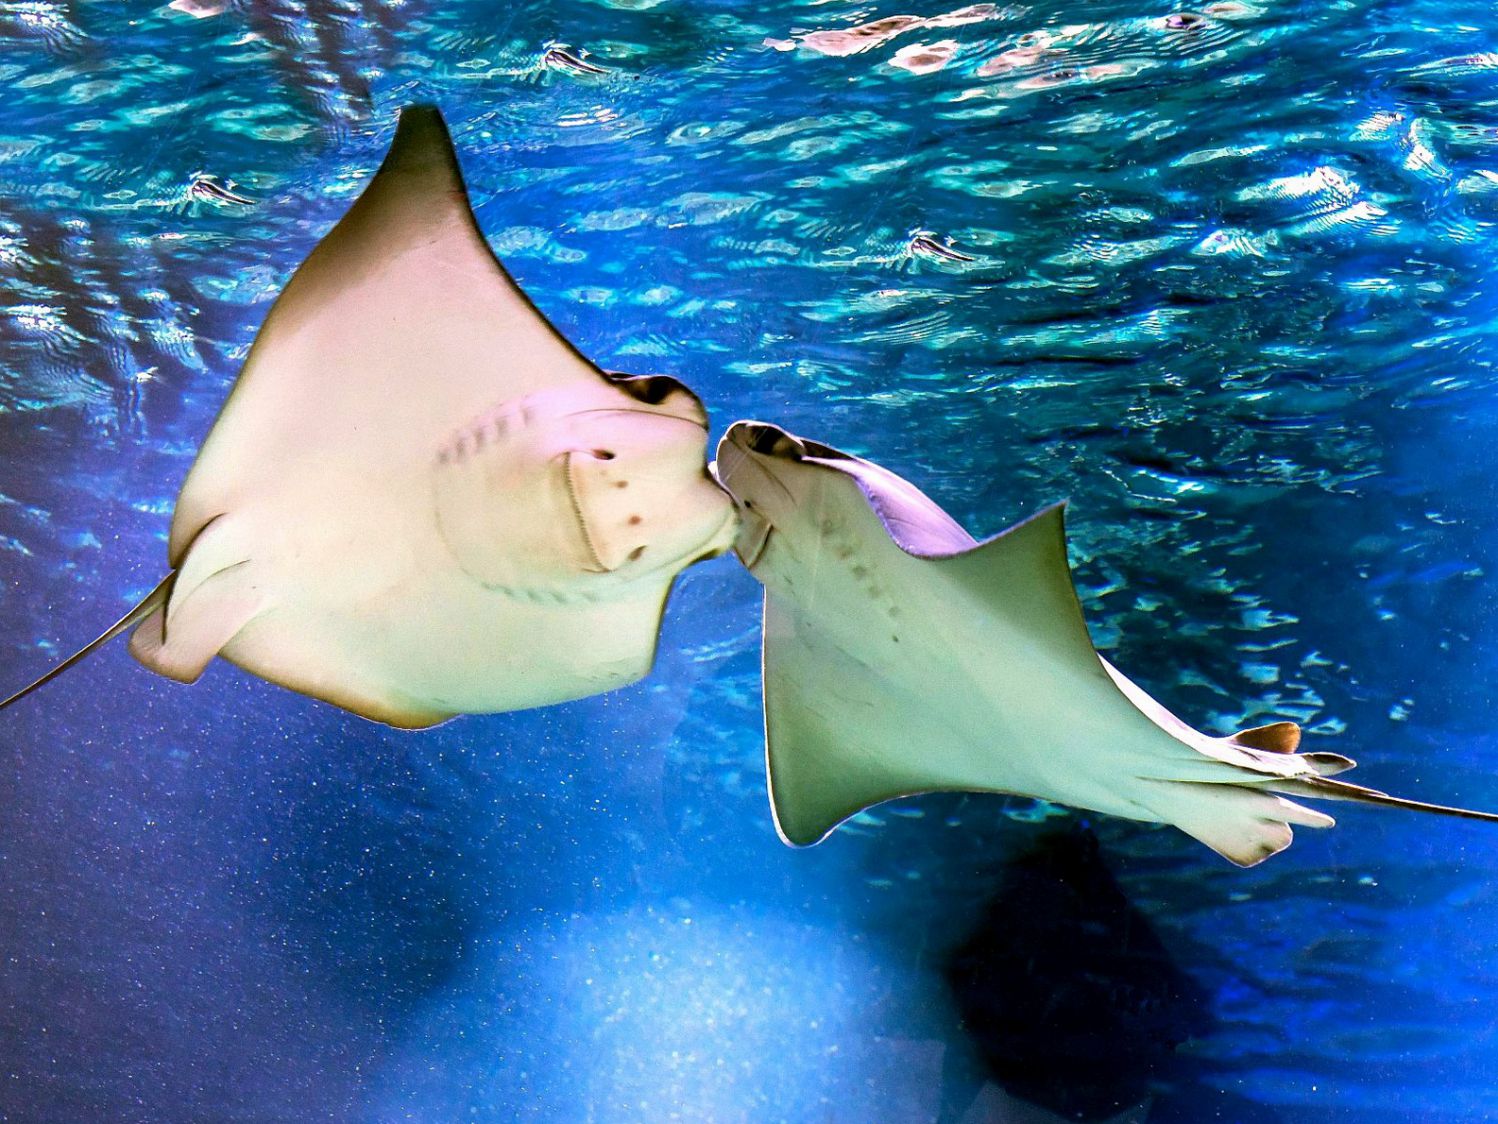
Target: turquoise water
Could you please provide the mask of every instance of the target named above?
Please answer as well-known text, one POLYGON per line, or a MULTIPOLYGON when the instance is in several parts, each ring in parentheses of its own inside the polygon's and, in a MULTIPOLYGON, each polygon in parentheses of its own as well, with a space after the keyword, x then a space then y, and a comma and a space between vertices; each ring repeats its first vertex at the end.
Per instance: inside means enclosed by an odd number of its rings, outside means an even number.
MULTIPOLYGON (((436 100, 451 125, 483 230, 521 284, 580 349, 607 368, 676 374, 726 423, 753 416, 876 459, 917 482, 979 535, 1068 495, 1076 575, 1098 646, 1179 714, 1212 731, 1286 717, 1361 764, 1360 780, 1414 797, 1497 809, 1492 382, 1498 206, 1498 25, 1488 4, 1220 2, 1186 18, 1169 4, 870 6, 656 2, 521 8, 471 2, 196 4, 197 11, 82 1, 0 5, 0 666, 15 684, 98 631, 159 579, 171 502, 272 297, 377 166, 401 103, 436 100), (897 14, 923 18, 857 41, 826 35, 897 14)), ((11 1121, 941 1121, 1128 1118, 1149 1121, 1460 1122, 1498 1118, 1496 833, 1478 826, 1354 808, 1260 868, 1238 872, 1178 833, 995 798, 935 796, 877 808, 810 852, 777 842, 764 800, 755 582, 729 558, 689 570, 673 597, 656 675, 616 695, 541 712, 460 720, 423 735, 389 732, 218 666, 192 689, 157 680, 112 649, 0 722, 0 1119, 11 1121)))

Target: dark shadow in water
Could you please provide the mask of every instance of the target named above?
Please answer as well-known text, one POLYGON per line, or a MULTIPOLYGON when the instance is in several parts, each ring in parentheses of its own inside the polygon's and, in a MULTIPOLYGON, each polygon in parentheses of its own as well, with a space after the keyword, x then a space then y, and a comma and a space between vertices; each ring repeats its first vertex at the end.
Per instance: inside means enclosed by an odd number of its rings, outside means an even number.
MULTIPOLYGON (((998 874, 996 886, 973 931, 949 956, 945 974, 964 1024, 991 1078, 1008 1092, 1069 1120, 1109 1120, 1153 1098, 1149 1121, 1179 1120, 1230 1107, 1234 1120, 1275 1120, 1274 1113, 1235 1098, 1229 1107, 1216 1090, 1192 1086, 1198 1065, 1176 1053, 1181 1043, 1210 1034, 1216 1026, 1209 993, 1180 968, 1144 913, 1131 904, 1102 860, 1095 835, 1081 826, 1045 835, 998 874)), ((967 1106, 950 1103, 948 1119, 967 1119, 967 1106)))

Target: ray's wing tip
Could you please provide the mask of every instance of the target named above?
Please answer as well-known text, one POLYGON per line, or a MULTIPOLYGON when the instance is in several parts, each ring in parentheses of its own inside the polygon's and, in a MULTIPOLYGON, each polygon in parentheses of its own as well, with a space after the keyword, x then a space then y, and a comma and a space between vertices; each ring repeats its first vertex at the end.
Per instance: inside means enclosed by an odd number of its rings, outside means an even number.
POLYGON ((380 171, 416 170, 435 165, 445 169, 456 169, 456 152, 448 126, 440 109, 435 103, 420 102, 404 105, 398 111, 396 129, 380 171))
POLYGON ((808 831, 806 821, 812 817, 794 814, 788 796, 777 786, 775 772, 768 758, 768 739, 766 749, 766 786, 773 828, 781 842, 792 849, 805 850, 822 842, 834 831, 841 821, 827 825, 818 830, 808 831))
POLYGON ((409 133, 436 129, 446 133, 447 128, 444 116, 439 106, 435 102, 419 101, 405 104, 397 110, 397 130, 409 133))
POLYGON ((435 117, 440 123, 442 116, 439 105, 433 101, 415 101, 404 104, 398 111, 398 116, 402 119, 409 117, 413 119, 421 117, 435 117))
POLYGON ((781 817, 779 810, 772 798, 771 807, 773 824, 776 834, 783 844, 795 850, 807 850, 820 844, 835 830, 837 824, 820 831, 806 832, 795 826, 788 827, 781 817))

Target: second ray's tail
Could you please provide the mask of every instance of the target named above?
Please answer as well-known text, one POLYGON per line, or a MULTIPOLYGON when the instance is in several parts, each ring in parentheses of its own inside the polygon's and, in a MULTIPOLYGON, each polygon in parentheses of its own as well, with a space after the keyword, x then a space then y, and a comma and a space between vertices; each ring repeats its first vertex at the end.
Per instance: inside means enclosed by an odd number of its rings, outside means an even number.
POLYGON ((1241 866, 1252 866, 1288 847, 1292 839, 1291 825, 1318 828, 1334 826, 1333 818, 1285 797, 1335 800, 1498 823, 1498 814, 1407 799, 1329 776, 1352 767, 1354 762, 1335 754, 1297 752, 1301 730, 1287 721, 1224 739, 1211 739, 1210 754, 1234 768, 1232 779, 1220 777, 1209 780, 1140 780, 1145 789, 1139 802, 1157 816, 1241 866))

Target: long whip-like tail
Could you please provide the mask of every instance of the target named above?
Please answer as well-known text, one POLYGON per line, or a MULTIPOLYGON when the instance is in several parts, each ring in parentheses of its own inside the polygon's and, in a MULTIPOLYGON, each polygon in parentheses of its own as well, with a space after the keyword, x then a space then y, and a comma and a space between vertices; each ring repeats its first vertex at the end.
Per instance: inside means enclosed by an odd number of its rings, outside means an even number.
POLYGON ((1351 802, 1410 810, 1483 821, 1498 822, 1498 813, 1481 811, 1437 804, 1397 797, 1372 788, 1324 777, 1292 780, 1270 786, 1273 790, 1284 794, 1319 799, 1343 800, 1351 802))
POLYGON ((166 603, 175 576, 174 572, 166 577, 137 604, 99 636, 31 683, 0 702, 0 711, 23 699, 62 674, 116 637, 129 629, 166 603))

